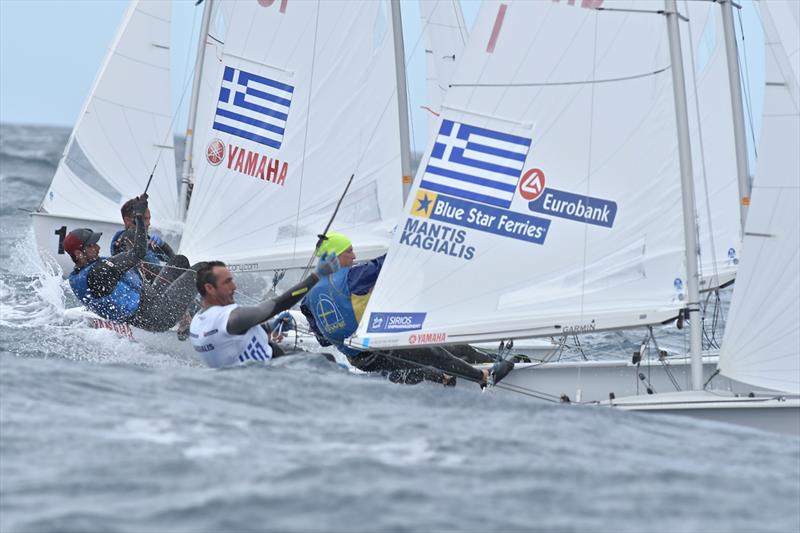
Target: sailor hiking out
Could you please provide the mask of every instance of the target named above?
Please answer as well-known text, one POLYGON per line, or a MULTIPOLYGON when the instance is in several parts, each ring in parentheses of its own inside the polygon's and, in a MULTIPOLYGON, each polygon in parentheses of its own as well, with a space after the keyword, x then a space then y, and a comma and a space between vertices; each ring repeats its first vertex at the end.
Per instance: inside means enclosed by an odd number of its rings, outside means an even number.
POLYGON ((278 345, 270 341, 270 332, 275 340, 280 340, 280 333, 292 327, 292 320, 287 310, 297 303, 318 281, 335 272, 340 267, 335 254, 329 254, 321 259, 313 273, 278 297, 267 300, 255 306, 240 306, 234 302, 234 294, 237 288, 231 273, 222 261, 213 261, 202 264, 198 269, 196 287, 202 298, 202 308, 192 319, 189 333, 192 345, 202 361, 210 367, 217 368, 236 366, 253 362, 264 362, 284 354, 278 345), (272 317, 276 317, 267 325, 262 324, 272 317))
POLYGON ((109 257, 100 257, 100 248, 98 244, 101 234, 88 228, 75 229, 64 238, 64 249, 73 260, 75 267, 69 277, 70 286, 80 301, 96 314, 109 320, 126 323, 150 331, 165 331, 173 327, 194 300, 195 271, 191 269, 188 261, 183 255, 175 255, 170 262, 180 274, 173 279, 158 274, 150 283, 144 281, 138 268, 147 251, 147 235, 142 218, 148 209, 147 194, 134 199, 132 212, 134 217, 135 229, 132 248, 109 257))
POLYGON ((301 310, 320 344, 324 346, 335 345, 348 359, 351 364, 362 371, 379 373, 398 383, 414 384, 427 380, 453 386, 457 376, 477 382, 483 387, 490 382, 496 383, 508 374, 514 367, 512 361, 502 361, 495 363, 491 370, 480 370, 468 364, 495 361, 490 357, 467 345, 443 347, 431 347, 382 351, 360 351, 345 345, 345 340, 355 332, 379 275, 386 255, 353 267, 356 258, 350 239, 341 233, 329 232, 324 237, 316 254, 323 256, 333 253, 337 255, 341 269, 324 278, 312 288, 302 301, 301 310))

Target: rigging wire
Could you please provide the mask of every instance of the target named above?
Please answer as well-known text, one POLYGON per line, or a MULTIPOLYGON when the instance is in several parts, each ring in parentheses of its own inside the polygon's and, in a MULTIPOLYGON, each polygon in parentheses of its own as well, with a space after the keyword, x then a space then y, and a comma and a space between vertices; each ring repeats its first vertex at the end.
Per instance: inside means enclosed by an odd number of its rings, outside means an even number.
POLYGON ((313 41, 312 48, 312 57, 309 78, 309 84, 307 104, 306 121, 304 132, 302 153, 301 158, 302 163, 299 180, 299 185, 295 221, 293 246, 292 257, 296 257, 299 228, 299 222, 301 207, 304 177, 306 166, 305 162, 307 153, 308 142, 309 124, 311 116, 311 104, 313 93, 313 86, 316 61, 316 55, 319 27, 320 1, 318 0, 315 15, 315 20, 313 41))
MULTIPOLYGON (((737 9, 737 17, 739 21, 742 46, 742 57, 744 61, 744 69, 740 68, 740 82, 742 86, 747 108, 748 121, 750 126, 751 139, 753 152, 756 158, 758 157, 758 148, 755 136, 755 127, 753 123, 753 116, 751 94, 750 84, 749 82, 750 78, 749 65, 747 59, 747 51, 745 37, 745 33, 742 20, 741 9, 737 9)), ((738 53, 737 60, 739 60, 738 53)))
MULTIPOLYGON (((699 104, 699 92, 697 82, 697 69, 695 61, 694 47, 691 16, 687 20, 691 66, 692 76, 692 87, 694 92, 695 108, 699 141, 700 156, 703 187, 704 187, 706 211, 710 242, 710 248, 712 263, 712 268, 715 279, 719 282, 719 274, 717 262, 715 238, 711 211, 710 194, 708 182, 704 139, 700 109, 699 104)), ((699 249, 698 274, 701 280, 703 272, 702 249, 698 246, 699 249)), ((697 243, 701 242, 699 227, 698 223, 696 228, 697 236, 697 243)), ((686 12, 689 13, 689 7, 688 0, 684 0, 686 12)), ((695 205, 695 218, 699 218, 699 214, 695 205)), ((701 312, 705 315, 705 308, 701 312)), ((711 12, 709 9, 709 15, 712 16, 711 12)))

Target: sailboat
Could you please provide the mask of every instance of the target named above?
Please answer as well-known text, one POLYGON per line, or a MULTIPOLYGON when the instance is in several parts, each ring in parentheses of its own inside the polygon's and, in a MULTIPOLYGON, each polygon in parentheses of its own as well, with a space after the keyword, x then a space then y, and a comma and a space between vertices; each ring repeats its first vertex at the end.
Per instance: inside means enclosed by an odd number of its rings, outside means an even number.
MULTIPOLYGON (((196 75, 196 122, 188 155, 194 188, 180 251, 194 259, 201 257, 226 260, 234 272, 261 272, 281 268, 300 273, 312 254, 316 234, 329 221, 349 172, 356 176, 337 216, 335 227, 351 235, 359 257, 366 258, 383 253, 390 242, 401 240, 407 229, 404 221, 395 229, 398 211, 402 208, 402 189, 408 182, 404 159, 404 100, 397 58, 398 17, 383 3, 243 4, 217 3, 203 36, 196 75)), ((632 239, 614 255, 625 260, 622 268, 607 265, 600 256, 591 275, 593 288, 605 294, 608 285, 632 280, 647 286, 646 279, 657 274, 661 283, 653 310, 606 314, 610 326, 653 324, 675 316, 681 308, 681 292, 675 282, 682 273, 679 241, 664 208, 623 226, 626 239, 640 222, 658 228, 648 239, 632 239), (645 257, 647 269, 636 263, 645 257)), ((604 329, 606 324, 580 319, 543 332, 544 336, 604 329)), ((629 379, 628 364, 599 362, 593 367, 629 386, 638 386, 638 381, 629 379)), ((479 328, 475 340, 515 338, 515 333, 499 329, 486 336, 479 328)), ((648 189, 674 201, 674 184, 648 189)), ((570 380, 593 371, 588 366, 567 371, 570 380)), ((662 100, 652 116, 669 121, 662 100)), ((420 288, 419 278, 409 283, 410 295, 420 288)), ((628 287, 627 298, 637 300, 636 287, 628 287)), ((505 322, 506 317, 487 307, 493 318, 505 322)), ((576 272, 567 272, 562 281, 575 281, 576 272)), ((423 336, 425 342, 439 342, 442 336, 423 336)), ((655 175, 670 175, 670 168, 655 169, 655 175)), ((648 135, 659 138, 658 128, 649 128, 648 135)), ((531 129, 529 124, 511 119, 511 123, 531 129)), ((621 395, 628 389, 611 385, 621 395)), ((512 227, 520 228, 520 220, 512 220, 512 227)), ((408 273, 420 272, 415 264, 408 273)), ((661 150, 666 162, 669 150, 661 150)), ((533 191, 535 180, 526 182, 533 191)), ((490 38, 486 27, 482 39, 490 38)))
POLYGON ((178 231, 176 173, 170 109, 170 1, 131 2, 67 143, 51 183, 38 209, 31 216, 38 246, 54 258, 66 276, 74 266, 63 248, 63 241, 69 231, 83 226, 104 233, 99 243, 104 253, 109 249, 111 236, 122 227, 120 207, 126 200, 142 193, 151 175, 150 201, 153 225, 166 233, 178 231), (147 83, 131 83, 130 80, 147 80, 147 83))
MULTIPOLYGON (((485 2, 446 95, 437 137, 430 142, 381 276, 353 344, 367 349, 561 335, 657 325, 675 319, 685 306, 686 271, 675 119, 665 30, 661 14, 638 10, 635 3, 622 1, 575 4, 562 2, 485 2), (408 331, 386 331, 368 318, 410 313, 420 317, 408 331)), ((603 362, 594 367, 616 373, 622 368, 603 362)), ((635 372, 626 387, 638 386, 635 372)))
POLYGON ((781 433, 800 435, 800 155, 797 149, 800 144, 800 6, 795 2, 764 0, 760 5, 767 46, 765 100, 760 154, 746 226, 742 264, 737 279, 719 362, 719 373, 750 385, 755 392, 744 397, 709 389, 614 400, 611 405, 625 409, 672 414, 680 414, 737 423, 781 433))

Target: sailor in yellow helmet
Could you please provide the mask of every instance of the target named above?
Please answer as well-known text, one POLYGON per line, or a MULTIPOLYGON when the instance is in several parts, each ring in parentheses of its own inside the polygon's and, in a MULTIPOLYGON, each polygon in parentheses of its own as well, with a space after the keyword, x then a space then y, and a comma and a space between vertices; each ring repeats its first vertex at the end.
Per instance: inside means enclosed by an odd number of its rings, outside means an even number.
POLYGON ((495 383, 507 375, 514 366, 510 361, 502 361, 495 364, 491 371, 477 369, 466 362, 492 362, 492 358, 468 346, 414 348, 377 352, 359 351, 345 344, 345 340, 355 332, 384 263, 385 255, 355 266, 356 256, 350 239, 342 233, 330 232, 322 237, 316 255, 320 257, 333 253, 337 255, 340 267, 337 271, 323 278, 310 290, 301 303, 301 309, 317 339, 324 346, 335 345, 348 359, 353 366, 367 372, 379 372, 395 382, 418 383, 424 379, 447 385, 455 384, 455 376, 460 376, 483 385, 491 378, 495 383))

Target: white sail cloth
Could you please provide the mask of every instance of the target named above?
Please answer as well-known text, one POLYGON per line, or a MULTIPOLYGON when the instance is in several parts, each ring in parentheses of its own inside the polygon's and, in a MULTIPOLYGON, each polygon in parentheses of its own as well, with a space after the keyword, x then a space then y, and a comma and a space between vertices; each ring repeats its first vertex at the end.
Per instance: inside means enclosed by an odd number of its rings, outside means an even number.
POLYGON ((226 33, 214 79, 203 81, 215 87, 212 98, 198 109, 195 143, 204 150, 195 163, 195 184, 180 250, 192 259, 223 259, 241 270, 254 271, 305 265, 314 250, 318 234, 324 230, 351 174, 356 175, 331 229, 349 234, 360 257, 383 253, 402 202, 399 129, 390 14, 386 2, 327 1, 323 2, 238 2, 224 8, 226 33))
POLYGON ((762 132, 759 147, 759 157, 743 245, 743 258, 737 278, 723 342, 719 366, 724 376, 753 385, 800 395, 800 150, 800 80, 798 76, 798 37, 800 33, 800 3, 770 1, 760 3, 766 39, 766 82, 762 132))
POLYGON ((439 136, 424 157, 382 273, 354 341, 359 346, 402 346, 583 332, 653 323, 675 316, 684 303, 684 243, 674 107, 665 20, 661 14, 641 12, 641 3, 628 1, 583 2, 608 9, 600 11, 565 2, 485 2, 446 97, 439 136), (390 328, 391 319, 405 325, 390 328))
POLYGON ((420 0, 420 13, 423 33, 425 41, 427 98, 426 105, 430 113, 428 119, 429 138, 435 137, 438 122, 437 117, 448 86, 455 70, 456 64, 460 59, 467 41, 468 35, 459 0, 420 0))
POLYGON ((177 190, 170 107, 170 1, 153 0, 132 2, 86 101, 40 209, 49 214, 86 220, 121 222, 119 207, 127 200, 142 193, 155 165, 155 170, 149 192, 153 224, 175 219, 177 190))

